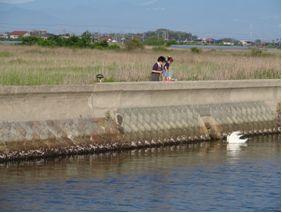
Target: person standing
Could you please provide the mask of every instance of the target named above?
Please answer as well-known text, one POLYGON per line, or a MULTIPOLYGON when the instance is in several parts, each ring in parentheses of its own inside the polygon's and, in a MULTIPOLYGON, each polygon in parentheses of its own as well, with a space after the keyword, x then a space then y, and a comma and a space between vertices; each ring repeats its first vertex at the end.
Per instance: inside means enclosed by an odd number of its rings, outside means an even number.
POLYGON ((166 61, 165 57, 164 56, 160 56, 157 60, 157 61, 153 66, 151 74, 151 81, 160 81, 160 77, 163 71, 163 67, 166 61))
POLYGON ((173 71, 170 70, 170 66, 174 60, 171 56, 168 56, 166 62, 164 66, 164 67, 163 71, 164 70, 163 74, 165 82, 166 81, 172 81, 173 79, 172 77, 173 71))

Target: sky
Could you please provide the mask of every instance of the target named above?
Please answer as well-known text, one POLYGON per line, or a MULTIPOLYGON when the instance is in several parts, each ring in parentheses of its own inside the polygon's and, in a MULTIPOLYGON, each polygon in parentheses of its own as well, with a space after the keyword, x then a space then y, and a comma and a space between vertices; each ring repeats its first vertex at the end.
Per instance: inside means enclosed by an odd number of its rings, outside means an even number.
POLYGON ((160 28, 189 32, 200 37, 226 38, 227 37, 250 40, 261 39, 267 41, 280 38, 281 21, 281 6, 280 0, 0 0, 0 32, 16 30, 34 30, 38 29, 47 30, 52 33, 64 33, 68 32, 79 34, 85 31, 110 33, 115 32, 123 33, 130 32, 132 33, 143 32, 160 28))

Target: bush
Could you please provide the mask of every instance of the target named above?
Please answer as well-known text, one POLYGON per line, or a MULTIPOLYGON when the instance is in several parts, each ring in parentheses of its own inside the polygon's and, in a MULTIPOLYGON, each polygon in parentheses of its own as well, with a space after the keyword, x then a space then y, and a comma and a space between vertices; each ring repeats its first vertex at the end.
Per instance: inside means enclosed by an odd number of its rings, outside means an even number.
POLYGON ((115 82, 114 77, 112 76, 108 77, 109 78, 105 77, 104 82, 115 82))
POLYGON ((115 49, 120 49, 120 46, 117 44, 113 44, 109 45, 108 49, 117 50, 115 49))
POLYGON ((143 42, 145 45, 156 46, 160 46, 165 45, 166 41, 161 38, 153 37, 149 38, 148 38, 143 42))
POLYGON ((125 48, 128 50, 143 49, 144 47, 142 43, 139 39, 135 38, 134 38, 130 40, 125 43, 125 48))
POLYGON ((160 52, 158 51, 162 52, 166 52, 169 51, 166 47, 162 46, 156 46, 158 47, 153 47, 152 50, 160 52))
POLYGON ((105 48, 109 47, 109 45, 107 41, 106 40, 102 40, 104 41, 98 42, 98 46, 102 46, 100 47, 105 48))
MULTIPOLYGON (((91 33, 90 33, 86 31, 80 37, 78 36, 72 35, 71 37, 67 38, 55 35, 51 36, 46 39, 45 39, 38 37, 32 37, 34 36, 28 37, 23 37, 21 40, 23 45, 36 45, 50 47, 63 47, 82 48, 92 48, 104 50, 102 49, 120 49, 120 45, 114 44, 109 45, 106 39, 98 42, 95 42, 92 40, 91 33)), ((136 46, 138 46, 135 41, 134 40, 136 46)))
POLYGON ((172 45, 177 45, 177 41, 175 40, 171 40, 166 42, 166 46, 168 46, 168 47, 172 45))
POLYGON ((39 38, 31 36, 29 37, 23 37, 21 38, 22 44, 27 45, 33 45, 38 43, 39 39, 39 38))
POLYGON ((42 39, 38 40, 37 44, 41 46, 45 46, 50 47, 56 46, 56 44, 53 40, 49 39, 43 40, 45 39, 42 39))
POLYGON ((192 47, 191 50, 192 53, 197 53, 197 54, 201 53, 201 49, 200 49, 196 47, 192 47))
POLYGON ((252 48, 251 51, 244 54, 245 56, 258 57, 264 57, 273 56, 273 53, 272 53, 265 51, 261 50, 263 49, 256 48, 252 48))
POLYGON ((110 47, 107 41, 105 40, 102 41, 93 43, 94 44, 89 45, 89 47, 102 50, 105 49, 109 48, 110 47))
POLYGON ((82 45, 82 43, 79 43, 79 39, 80 40, 78 36, 71 36, 70 38, 66 38, 58 39, 57 42, 60 41, 58 42, 63 42, 61 43, 56 43, 60 46, 74 46, 81 47, 82 45))
POLYGON ((250 52, 251 56, 262 56, 263 55, 263 51, 260 49, 256 48, 252 48, 251 50, 251 54, 250 52))
POLYGON ((9 57, 13 55, 9 52, 5 51, 1 52, 0 53, 0 57, 9 57))

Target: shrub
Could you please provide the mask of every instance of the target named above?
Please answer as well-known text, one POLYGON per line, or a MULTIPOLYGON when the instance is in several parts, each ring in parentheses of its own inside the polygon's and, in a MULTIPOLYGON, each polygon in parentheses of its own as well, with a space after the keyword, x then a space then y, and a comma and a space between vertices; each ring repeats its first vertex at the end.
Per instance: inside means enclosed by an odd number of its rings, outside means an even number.
POLYGON ((40 38, 31 36, 29 37, 22 37, 21 40, 23 45, 33 45, 38 43, 39 39, 40 38))
POLYGON ((146 45, 154 46, 158 46, 165 45, 166 41, 161 38, 153 37, 149 38, 147 38, 143 43, 146 45))
POLYGON ((252 48, 251 50, 251 54, 250 52, 251 56, 259 56, 263 55, 263 51, 260 49, 256 48, 252 48))
POLYGON ((0 57, 9 57, 13 55, 9 52, 5 51, 1 52, 0 53, 0 57))
POLYGON ((109 45, 108 49, 117 50, 115 49, 120 49, 120 46, 117 44, 113 44, 109 45))
POLYGON ((79 45, 79 37, 77 36, 73 36, 75 35, 71 36, 72 37, 66 39, 64 38, 56 40, 60 42, 61 43, 57 43, 59 47, 60 46, 70 46, 68 47, 73 46, 79 46, 82 44, 80 43, 79 45))
POLYGON ((197 53, 198 55, 201 51, 202 50, 196 47, 192 47, 191 50, 192 53, 197 53))
POLYGON ((261 50, 263 49, 256 48, 252 48, 251 51, 244 54, 245 56, 258 57, 266 57, 273 56, 273 53, 268 52, 261 50))
POLYGON ((166 42, 166 46, 168 46, 168 47, 172 45, 177 45, 177 41, 175 40, 170 40, 166 42))
POLYGON ((41 39, 39 40, 38 40, 37 44, 41 46, 48 46, 48 47, 52 46, 56 46, 56 43, 52 40, 48 39, 44 40, 45 39, 41 39))
POLYGON ((102 40, 104 41, 98 42, 98 46, 102 46, 100 47, 105 48, 109 47, 109 45, 107 41, 106 40, 102 40))
POLYGON ((125 48, 128 50, 141 49, 145 48, 144 47, 142 43, 139 39, 135 38, 134 38, 130 40, 125 43, 125 48))
POLYGON ((164 46, 155 46, 157 47, 153 47, 152 50, 159 52, 165 52, 170 51, 164 46))
POLYGON ((107 41, 105 40, 97 42, 93 42, 91 38, 91 34, 87 32, 84 32, 81 37, 76 36, 74 35, 68 38, 64 38, 56 35, 48 37, 49 38, 45 39, 38 37, 26 37, 22 38, 22 44, 25 45, 35 45, 51 47, 74 47, 85 48, 106 49, 120 49, 120 46, 116 44, 109 45, 107 41))
POLYGON ((115 82, 114 77, 112 76, 108 76, 110 77, 105 77, 104 82, 115 82))
POLYGON ((103 40, 103 41, 92 43, 94 44, 89 45, 89 47, 102 50, 104 49, 108 49, 110 46, 106 40, 103 40))

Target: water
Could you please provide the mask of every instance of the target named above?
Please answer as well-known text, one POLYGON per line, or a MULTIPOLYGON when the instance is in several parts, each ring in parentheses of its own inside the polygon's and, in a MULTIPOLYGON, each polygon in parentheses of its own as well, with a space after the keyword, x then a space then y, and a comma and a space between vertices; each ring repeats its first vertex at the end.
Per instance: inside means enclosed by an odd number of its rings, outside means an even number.
POLYGON ((250 138, 246 147, 228 147, 221 142, 215 142, 131 151, 119 153, 79 156, 29 162, 2 164, 0 168, 0 211, 11 211, 280 211, 280 201, 280 137, 276 136, 250 138))
POLYGON ((9 45, 21 44, 23 42, 21 41, 0 41, 0 44, 9 45))
POLYGON ((243 50, 250 49, 250 47, 246 46, 224 46, 208 45, 172 45, 171 48, 182 49, 190 49, 194 47, 196 48, 205 49, 223 49, 230 50, 228 49, 233 50, 243 50))

